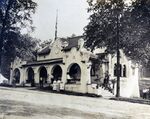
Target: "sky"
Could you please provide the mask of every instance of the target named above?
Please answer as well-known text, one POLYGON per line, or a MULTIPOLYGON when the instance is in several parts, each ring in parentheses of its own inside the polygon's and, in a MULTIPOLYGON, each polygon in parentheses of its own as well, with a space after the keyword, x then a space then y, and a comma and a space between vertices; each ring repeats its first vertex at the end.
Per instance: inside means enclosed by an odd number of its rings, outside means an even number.
POLYGON ((86 1, 87 0, 34 0, 38 5, 36 12, 33 16, 33 25, 35 26, 35 30, 32 34, 32 36, 42 40, 42 41, 52 39, 54 39, 55 33, 56 14, 57 8, 58 10, 58 37, 65 37, 73 35, 71 34, 82 35, 84 30, 83 29, 88 23, 89 14, 87 12, 88 5, 86 1))

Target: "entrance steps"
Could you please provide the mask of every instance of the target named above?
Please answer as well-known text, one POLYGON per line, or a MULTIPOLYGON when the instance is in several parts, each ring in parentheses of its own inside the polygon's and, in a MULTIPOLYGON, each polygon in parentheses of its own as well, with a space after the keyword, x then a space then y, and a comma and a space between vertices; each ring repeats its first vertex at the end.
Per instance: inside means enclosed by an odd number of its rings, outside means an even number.
POLYGON ((104 98, 109 98, 114 97, 114 94, 110 91, 109 90, 104 88, 105 87, 100 87, 96 90, 98 90, 98 95, 100 95, 104 98))

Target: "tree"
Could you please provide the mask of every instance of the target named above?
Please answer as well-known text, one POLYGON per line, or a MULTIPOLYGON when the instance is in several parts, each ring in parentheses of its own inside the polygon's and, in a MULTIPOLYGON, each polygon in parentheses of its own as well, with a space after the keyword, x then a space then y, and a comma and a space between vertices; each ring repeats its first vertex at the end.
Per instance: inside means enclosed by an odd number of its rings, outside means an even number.
MULTIPOLYGON (((84 39, 88 42, 86 42, 86 46, 89 47, 93 50, 95 49, 93 48, 107 46, 107 48, 113 50, 111 49, 116 49, 116 43, 117 19, 117 15, 121 14, 120 15, 121 17, 120 19, 122 20, 123 13, 125 8, 125 5, 123 1, 113 0, 107 0, 109 1, 104 0, 97 2, 93 4, 93 0, 90 0, 89 3, 90 8, 89 8, 88 12, 92 12, 92 14, 89 19, 90 20, 89 24, 85 27, 85 33, 86 39, 84 39)), ((120 34, 121 36, 121 31, 120 34)))
POLYGON ((150 57, 150 43, 149 39, 150 35, 149 32, 150 34, 150 1, 148 0, 136 0, 136 1, 132 3, 132 9, 130 15, 130 21, 128 26, 130 25, 130 27, 126 27, 124 28, 126 29, 125 31, 124 40, 125 38, 127 43, 128 41, 128 46, 127 44, 125 49, 124 47, 124 52, 130 57, 134 60, 138 61, 139 62, 143 65, 149 65, 150 57))
MULTIPOLYGON (((15 43, 12 43, 14 48, 14 50, 9 52, 13 52, 12 53, 11 59, 12 58, 14 59, 16 56, 22 59, 23 60, 27 61, 31 61, 36 60, 36 53, 37 47, 39 43, 39 40, 35 38, 33 38, 28 34, 24 34, 26 35, 20 35, 19 40, 17 43, 13 41, 11 41, 15 43)), ((8 48, 6 49, 9 49, 9 45, 8 48)), ((10 49, 12 49, 11 47, 10 49)))
POLYGON ((115 0, 107 0, 97 1, 97 2, 93 4, 93 0, 90 0, 89 3, 90 6, 89 11, 92 11, 93 13, 90 17, 90 22, 85 29, 86 43, 87 47, 89 47, 93 50, 95 49, 93 48, 103 47, 105 46, 110 53, 111 50, 111 52, 115 50, 116 52, 117 50, 117 86, 116 97, 119 97, 120 95, 120 67, 120 54, 119 50, 121 45, 119 41, 120 41, 119 38, 122 34, 122 32, 118 32, 122 29, 123 29, 122 24, 121 26, 120 21, 124 22, 123 15, 124 17, 124 11, 126 10, 126 6, 124 2, 125 1, 119 0, 121 1, 115 0))
MULTIPOLYGON (((18 35, 18 39, 9 39, 9 42, 4 45, 4 49, 8 49, 7 50, 3 50, 2 65, 1 64, 3 71, 2 69, 2 74, 9 79, 10 69, 10 63, 17 57, 21 58, 24 61, 32 61, 36 60, 36 52, 37 54, 36 50, 39 43, 39 40, 36 39, 31 37, 29 34, 21 35, 22 34, 18 35)), ((9 36, 12 37, 12 36, 13 35, 9 36)))
MULTIPOLYGON (((107 47, 106 52, 112 53, 116 52, 116 49, 123 49, 126 55, 130 57, 134 60, 140 62, 144 62, 142 63, 149 61, 150 57, 149 58, 150 50, 150 46, 148 38, 150 29, 149 31, 150 7, 150 1, 148 0, 137 0, 130 6, 127 4, 122 0, 121 1, 117 0, 100 0, 96 2, 93 1, 95 0, 90 0, 88 1, 89 5, 89 9, 88 12, 91 12, 90 20, 89 24, 85 27, 85 34, 86 46, 91 48, 93 50, 96 48, 103 47, 107 47)), ((118 66, 118 73, 119 71, 119 65, 117 62, 118 66)), ((117 52, 117 56, 119 55, 117 52)), ((119 58, 117 58, 118 62, 119 58)))
POLYGON ((50 46, 52 42, 52 40, 50 39, 48 40, 43 41, 39 44, 39 48, 43 48, 47 46, 50 46))
POLYGON ((134 60, 139 62, 143 64, 147 64, 147 61, 148 63, 150 58, 149 55, 149 49, 150 42, 149 44, 150 20, 150 0, 135 0, 130 6, 125 3, 124 1, 112 0, 98 0, 101 2, 95 2, 93 5, 93 0, 87 2, 89 2, 89 8, 88 12, 91 12, 90 20, 89 24, 85 27, 86 45, 86 46, 91 48, 93 49, 99 47, 107 47, 107 52, 112 53, 114 53, 115 50, 117 45, 116 44, 116 36, 117 27, 116 29, 117 23, 116 24, 117 18, 117 12, 119 11, 120 16, 119 25, 119 36, 120 42, 119 48, 123 49, 126 55, 127 55, 134 60), (116 8, 119 8, 118 11, 116 8))
POLYGON ((31 0, 1 0, 0 3, 0 68, 2 68, 1 63, 2 65, 2 59, 1 61, 2 56, 7 54, 8 56, 9 51, 15 47, 13 45, 17 43, 20 39, 21 29, 23 28, 27 28, 28 25, 28 28, 33 29, 32 25, 31 27, 32 21, 31 15, 35 12, 35 7, 36 9, 37 4, 31 0), (13 44, 11 44, 12 42, 13 44), (8 47, 9 46, 11 47, 8 47))

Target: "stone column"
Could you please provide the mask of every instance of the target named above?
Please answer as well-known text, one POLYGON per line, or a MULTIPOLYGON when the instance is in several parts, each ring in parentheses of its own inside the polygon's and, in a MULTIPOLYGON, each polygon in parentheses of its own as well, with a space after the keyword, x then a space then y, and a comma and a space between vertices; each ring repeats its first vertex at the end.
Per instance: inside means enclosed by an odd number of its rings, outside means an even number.
POLYGON ((39 68, 40 67, 35 67, 34 69, 33 67, 34 73, 35 83, 39 83, 39 70, 38 72, 39 68))
POLYGON ((20 83, 21 85, 26 82, 27 73, 25 68, 22 67, 20 70, 20 83))
POLYGON ((9 84, 11 85, 12 84, 13 76, 13 69, 11 67, 10 72, 10 77, 9 84))
POLYGON ((83 65, 82 64, 81 71, 81 87, 82 85, 81 89, 83 93, 87 93, 88 91, 88 84, 91 84, 91 78, 90 74, 91 66, 91 62, 90 62, 88 63, 87 63, 83 65))

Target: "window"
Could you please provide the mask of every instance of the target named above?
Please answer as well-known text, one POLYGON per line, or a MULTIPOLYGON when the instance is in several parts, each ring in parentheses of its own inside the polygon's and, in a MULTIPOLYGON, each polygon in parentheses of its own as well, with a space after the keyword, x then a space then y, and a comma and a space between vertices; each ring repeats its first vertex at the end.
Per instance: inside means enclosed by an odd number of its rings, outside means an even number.
MULTIPOLYGON (((114 67, 114 76, 117 76, 117 64, 115 62, 114 67)), ((120 63, 119 68, 119 75, 122 76, 122 65, 120 63)))
POLYGON ((135 75, 135 69, 136 68, 132 67, 132 75, 135 75))
POLYGON ((117 64, 115 62, 114 67, 114 76, 117 76, 117 64))
POLYGON ((90 76, 95 76, 95 65, 92 65, 90 74, 92 75, 90 76))
POLYGON ((123 77, 126 77, 126 65, 123 65, 123 77))

